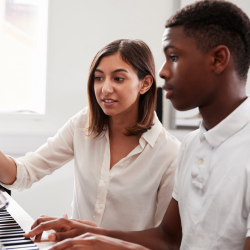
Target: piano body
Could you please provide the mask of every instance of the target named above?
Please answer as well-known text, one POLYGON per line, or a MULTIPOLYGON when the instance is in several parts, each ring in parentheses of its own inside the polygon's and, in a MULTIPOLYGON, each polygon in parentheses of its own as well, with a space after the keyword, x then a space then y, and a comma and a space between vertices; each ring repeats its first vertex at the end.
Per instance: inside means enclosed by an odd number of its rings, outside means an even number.
POLYGON ((31 242, 33 240, 23 238, 22 236, 24 232, 29 232, 34 221, 22 207, 10 196, 6 193, 4 193, 5 197, 9 200, 9 205, 4 211, 0 212, 0 250, 37 250, 39 249, 44 250, 55 243, 52 242, 45 241, 38 243, 31 242))

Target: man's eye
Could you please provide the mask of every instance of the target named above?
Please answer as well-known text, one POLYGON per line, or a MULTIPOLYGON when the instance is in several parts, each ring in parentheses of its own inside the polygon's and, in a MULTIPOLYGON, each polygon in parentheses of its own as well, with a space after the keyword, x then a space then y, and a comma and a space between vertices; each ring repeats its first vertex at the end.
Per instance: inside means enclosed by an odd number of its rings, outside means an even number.
POLYGON ((121 82, 125 79, 120 77, 115 77, 114 79, 116 80, 114 81, 121 82))
POLYGON ((104 79, 101 77, 95 77, 94 80, 97 81, 102 81, 104 79))
POLYGON ((172 61, 172 62, 176 62, 178 58, 177 56, 171 55, 170 57, 172 61))

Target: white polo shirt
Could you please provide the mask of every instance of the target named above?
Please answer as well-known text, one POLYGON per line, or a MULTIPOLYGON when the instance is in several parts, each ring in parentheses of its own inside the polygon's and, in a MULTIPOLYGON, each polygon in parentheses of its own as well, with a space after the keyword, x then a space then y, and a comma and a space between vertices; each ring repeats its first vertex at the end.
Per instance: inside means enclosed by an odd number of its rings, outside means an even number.
POLYGON ((170 201, 172 197, 174 182, 174 176, 177 164, 177 158, 180 142, 174 137, 166 131, 156 116, 154 118, 154 124, 151 129, 141 135, 138 146, 125 157, 118 162, 110 169, 110 149, 108 131, 101 137, 93 139, 86 137, 83 129, 88 119, 88 109, 87 107, 69 120, 58 132, 53 138, 49 138, 47 142, 36 151, 28 154, 24 157, 15 160, 17 165, 17 179, 11 186, 3 185, 8 188, 22 190, 30 187, 35 182, 54 171, 69 161, 74 159, 74 166, 75 178, 72 208, 73 212, 73 218, 92 221, 99 226, 110 229, 131 230, 141 230, 159 225, 170 201))
POLYGON ((178 160, 178 165, 176 173, 174 190, 172 195, 174 199, 178 201, 183 234, 181 248, 183 250, 191 249, 194 250, 216 249, 225 250, 229 249, 238 250, 243 249, 246 238, 250 236, 250 135, 250 98, 248 98, 235 110, 225 119, 212 129, 208 131, 201 124, 200 129, 188 134, 182 143, 178 160))

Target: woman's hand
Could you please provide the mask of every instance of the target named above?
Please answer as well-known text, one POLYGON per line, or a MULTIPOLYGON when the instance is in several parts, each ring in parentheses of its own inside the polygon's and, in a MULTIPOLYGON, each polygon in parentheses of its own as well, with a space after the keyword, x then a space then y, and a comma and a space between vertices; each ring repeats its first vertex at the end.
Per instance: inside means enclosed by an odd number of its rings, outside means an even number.
POLYGON ((110 250, 149 250, 149 249, 142 246, 124 241, 117 239, 101 235, 99 235, 91 233, 87 233, 80 236, 76 237, 72 239, 68 239, 56 244, 49 248, 49 250, 67 250, 71 249, 78 250, 110 250))
POLYGON ((54 230, 57 232, 53 233, 52 233, 48 235, 48 239, 51 241, 57 242, 68 238, 72 238, 78 236, 87 232, 92 232, 95 227, 92 227, 82 223, 64 218, 55 218, 57 219, 50 217, 43 216, 45 217, 41 217, 33 224, 32 229, 29 233, 25 234, 24 233, 24 237, 29 238, 36 236, 35 241, 35 242, 39 242, 41 240, 41 236, 43 231, 54 230))

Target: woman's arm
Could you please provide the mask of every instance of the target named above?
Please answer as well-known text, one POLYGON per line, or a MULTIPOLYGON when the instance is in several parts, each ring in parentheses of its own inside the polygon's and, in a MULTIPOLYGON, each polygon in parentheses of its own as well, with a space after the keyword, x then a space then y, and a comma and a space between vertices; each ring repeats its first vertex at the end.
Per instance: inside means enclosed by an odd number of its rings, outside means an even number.
POLYGON ((5 183, 3 184, 9 185, 13 184, 16 179, 17 169, 15 162, 9 157, 4 154, 0 151, 0 182, 5 183))
MULTIPOLYGON (((71 160, 74 156, 74 137, 75 127, 79 125, 78 122, 83 120, 83 122, 86 120, 87 114, 85 109, 77 114, 67 121, 62 128, 61 127, 54 137, 48 138, 47 142, 34 152, 29 152, 23 157, 18 158, 13 160, 9 157, 5 156, 4 154, 0 153, 0 181, 3 186, 8 189, 16 189, 20 191, 29 188, 34 183, 38 181, 46 175, 50 174, 57 169, 71 160)), ((79 131, 81 129, 79 126, 79 131)))

